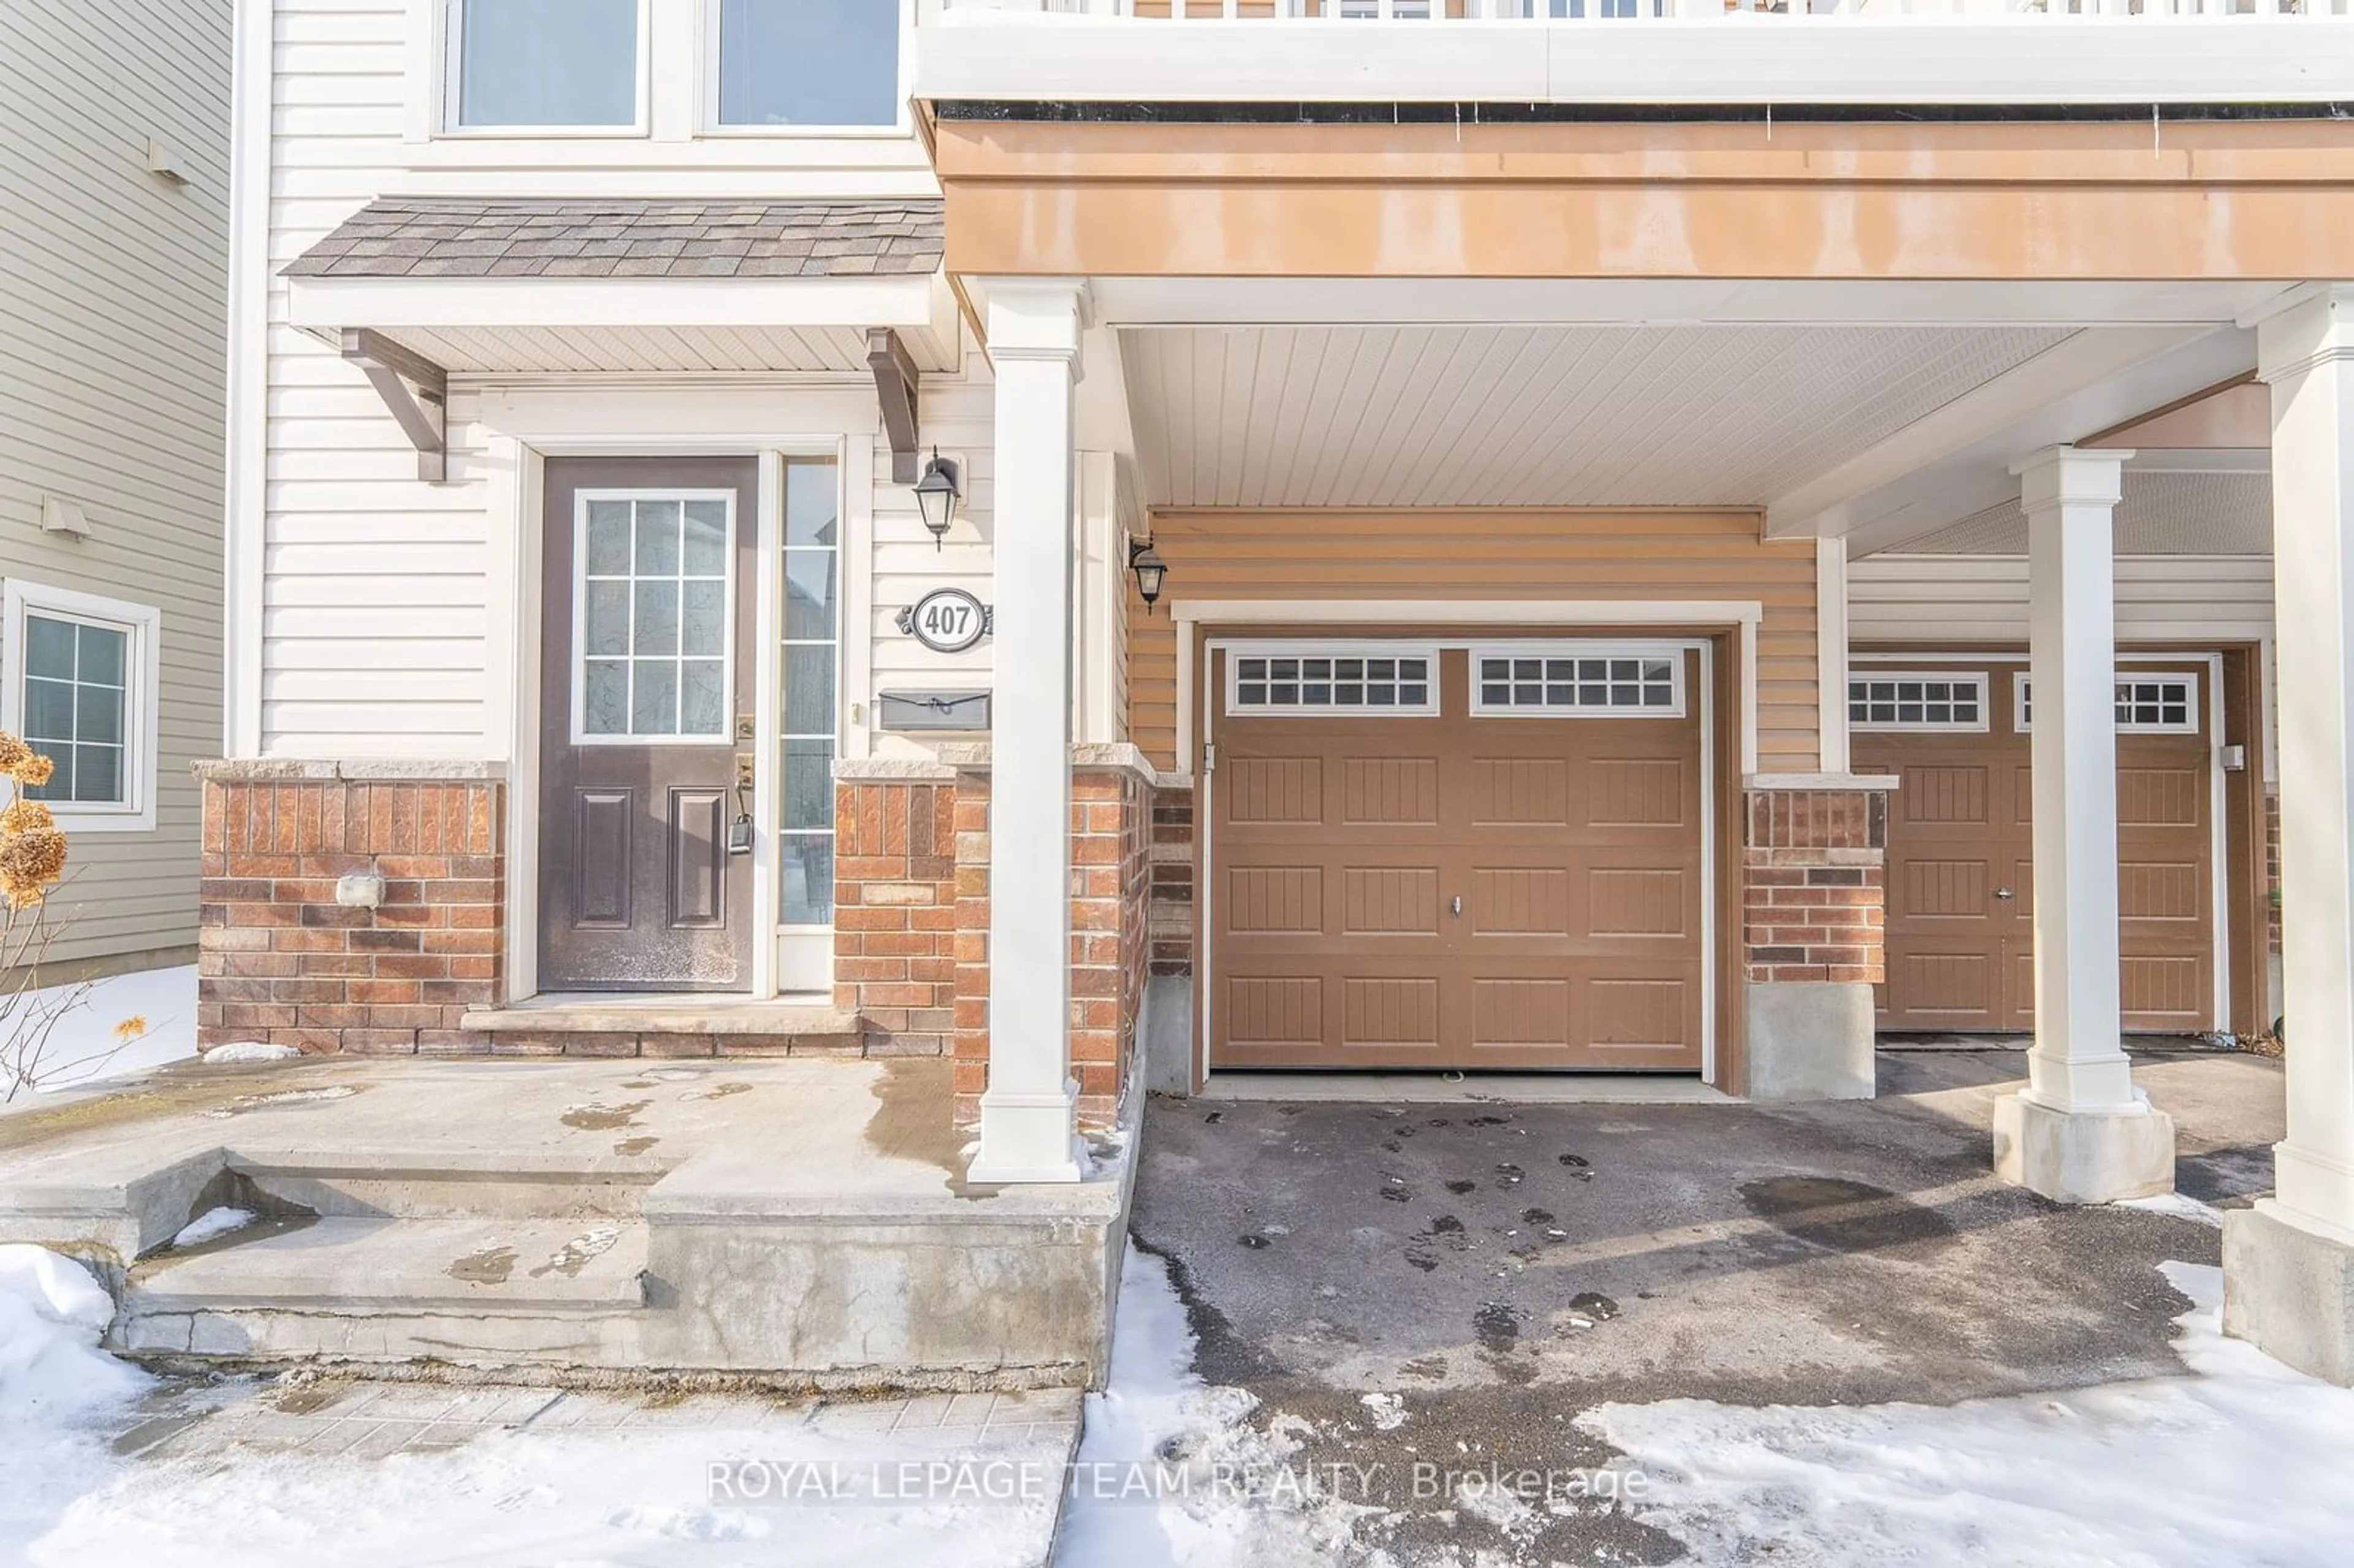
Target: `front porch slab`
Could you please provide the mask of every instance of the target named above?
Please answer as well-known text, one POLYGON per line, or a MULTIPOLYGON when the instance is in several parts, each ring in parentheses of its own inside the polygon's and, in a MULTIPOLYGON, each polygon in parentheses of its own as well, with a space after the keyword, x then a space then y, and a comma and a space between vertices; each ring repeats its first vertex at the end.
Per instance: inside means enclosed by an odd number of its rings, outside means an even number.
POLYGON ((99 1265, 122 1304, 111 1339, 125 1352, 162 1361, 425 1367, 509 1381, 748 1383, 772 1386, 985 1388, 1084 1384, 1101 1377, 1129 1181, 1128 1162, 1107 1145, 1086 1181, 1051 1189, 967 1185, 944 1059, 398 1062, 341 1058, 241 1067, 178 1066, 110 1091, 0 1115, 0 1239, 58 1246, 99 1265), (261 1209, 272 1223, 184 1252, 167 1245, 194 1214, 220 1204, 261 1209))

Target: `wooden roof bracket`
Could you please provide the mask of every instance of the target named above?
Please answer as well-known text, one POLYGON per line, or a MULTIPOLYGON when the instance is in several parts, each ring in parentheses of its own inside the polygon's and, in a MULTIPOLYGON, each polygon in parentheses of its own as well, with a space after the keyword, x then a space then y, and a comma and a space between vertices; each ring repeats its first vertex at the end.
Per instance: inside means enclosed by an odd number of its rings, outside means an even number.
POLYGON ((373 329, 347 329, 341 331, 339 345, 342 357, 360 368, 419 454, 419 481, 436 484, 449 482, 446 439, 447 374, 443 368, 373 329))
POLYGON ((911 485, 919 481, 919 465, 917 414, 920 373, 895 329, 873 327, 867 334, 868 363, 874 374, 884 428, 892 447, 892 482, 911 485))

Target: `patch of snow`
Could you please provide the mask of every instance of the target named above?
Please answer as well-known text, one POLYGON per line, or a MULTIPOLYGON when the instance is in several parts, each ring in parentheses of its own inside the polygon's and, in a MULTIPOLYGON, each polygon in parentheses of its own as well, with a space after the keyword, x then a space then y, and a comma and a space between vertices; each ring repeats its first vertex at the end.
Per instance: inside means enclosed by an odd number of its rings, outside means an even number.
POLYGON ((2214 1206, 2175 1191, 2148 1197, 2115 1201, 2115 1206, 2136 1209, 2188 1219, 2220 1229, 2223 1223, 2223 1212, 2214 1206))
MULTIPOLYGON (((48 1092, 143 1072, 196 1055, 196 971, 194 964, 124 974, 91 982, 82 1001, 57 1022, 45 1055, 60 1066, 37 1087, 48 1092), (144 1031, 116 1051, 116 1026, 132 1020, 144 1020, 144 1031)), ((76 988, 60 985, 26 994, 57 999, 76 988)))
POLYGON ((113 1429, 151 1383, 145 1375, 96 1348, 114 1312, 113 1300, 80 1264, 45 1249, 26 1245, 0 1245, 0 1456, 5 1456, 5 1485, 0 1485, 0 1562, 22 1562, 22 1547, 48 1518, 107 1477, 117 1462, 111 1450, 113 1429))
POLYGON ((227 1043, 203 1053, 201 1059, 206 1065, 230 1065, 294 1059, 304 1054, 295 1045, 250 1041, 227 1043))
POLYGON ((1577 1420, 1626 1454, 1621 1470, 1641 1470, 1649 1484, 1637 1517, 1683 1540, 1700 1564, 1777 1561, 1834 1568, 1900 1563, 1917 1568, 2000 1563, 2013 1568, 2261 1563, 2271 1568, 2338 1568, 2354 1534, 2354 1393, 2302 1375, 2220 1332, 2221 1270, 2169 1262, 2165 1275, 2195 1306, 2180 1317, 2177 1347, 2191 1375, 1955 1404, 1753 1408, 1688 1400, 1602 1406, 1577 1420))
POLYGON ((1369 1393, 1361 1396, 1360 1403, 1371 1412, 1373 1425, 1379 1431, 1393 1431, 1403 1425, 1407 1419, 1402 1396, 1394 1393, 1369 1393))
POLYGON ((1348 1542, 1352 1522, 1369 1510, 1328 1491, 1304 1493, 1288 1489, 1284 1461, 1300 1446, 1297 1435, 1281 1429, 1262 1433, 1248 1423, 1258 1402, 1243 1389, 1208 1386, 1193 1368, 1198 1344, 1165 1262, 1129 1245, 1124 1256, 1107 1390, 1087 1397, 1085 1426, 1056 1552, 1056 1568, 1204 1568, 1331 1561, 1348 1542))
POLYGON ((245 1227, 254 1223, 258 1216, 253 1211, 221 1205, 209 1210, 194 1219, 172 1238, 170 1245, 175 1247, 195 1246, 245 1227))
POLYGON ((202 1113, 209 1118, 225 1119, 253 1110, 296 1104, 340 1100, 358 1094, 358 1089, 349 1085, 333 1085, 322 1086, 291 1089, 244 1097, 202 1113))

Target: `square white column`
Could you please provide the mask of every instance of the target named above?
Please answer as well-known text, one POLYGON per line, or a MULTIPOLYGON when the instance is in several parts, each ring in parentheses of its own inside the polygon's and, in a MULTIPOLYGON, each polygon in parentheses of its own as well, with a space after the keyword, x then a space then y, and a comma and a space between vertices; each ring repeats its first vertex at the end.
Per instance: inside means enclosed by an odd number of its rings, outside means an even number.
POLYGON ((1998 1100, 1994 1126, 1997 1174, 2062 1202, 2101 1202, 2172 1190, 2173 1126, 2136 1091, 2121 1035, 2113 520, 2126 452, 2054 448, 2016 465, 2030 535, 2034 1021, 2027 1090, 1998 1100))
POLYGON ((967 1177, 976 1182, 1076 1181, 1080 1177, 1068 1044, 1070 1015, 1070 772, 1073 641, 1075 397, 1087 303, 1084 284, 1070 280, 998 280, 988 289, 988 348, 994 376, 994 606, 989 927, 989 1084, 981 1099, 980 1143, 967 1177))
POLYGON ((2347 622, 2354 603, 2354 284, 2332 284, 2259 325, 2259 376, 2271 387, 2284 992, 2287 1137, 2275 1147, 2275 1197, 2226 1217, 2224 1329, 2303 1370, 2344 1384, 2354 1383, 2354 769, 2348 752, 2354 735, 2354 646, 2347 622))

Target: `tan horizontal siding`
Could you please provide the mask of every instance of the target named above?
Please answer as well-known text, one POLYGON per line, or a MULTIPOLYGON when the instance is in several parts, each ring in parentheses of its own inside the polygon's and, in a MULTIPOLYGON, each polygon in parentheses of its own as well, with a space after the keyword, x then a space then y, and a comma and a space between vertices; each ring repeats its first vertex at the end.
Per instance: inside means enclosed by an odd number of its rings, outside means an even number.
POLYGON ((1131 739, 1161 767, 1190 766, 1175 757, 1176 632, 1169 605, 1179 600, 1282 599, 1373 599, 1756 600, 1766 607, 1758 638, 1759 768, 1767 771, 1806 771, 1819 766, 1815 555, 1812 541, 1763 541, 1753 512, 1517 511, 1458 512, 1168 512, 1155 514, 1152 536, 1171 569, 1163 605, 1152 615, 1131 595, 1128 657, 1129 725, 1131 739))

